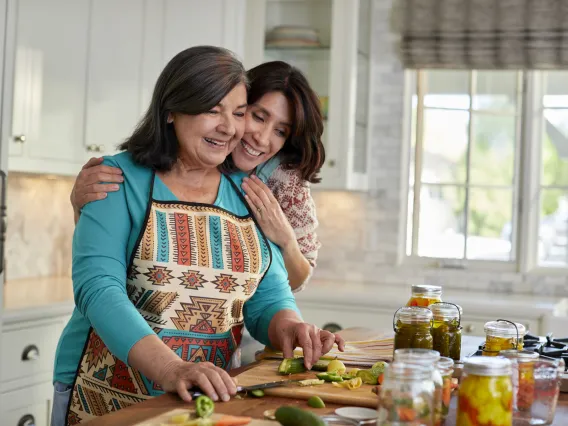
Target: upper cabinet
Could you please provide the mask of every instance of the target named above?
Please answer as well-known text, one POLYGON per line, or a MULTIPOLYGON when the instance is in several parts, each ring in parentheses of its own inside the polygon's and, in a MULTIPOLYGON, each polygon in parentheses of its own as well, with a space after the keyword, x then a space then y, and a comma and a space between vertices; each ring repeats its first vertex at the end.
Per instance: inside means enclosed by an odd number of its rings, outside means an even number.
POLYGON ((6 44, 2 127, 3 143, 9 146, 8 170, 28 172, 75 175, 88 157, 115 154, 117 145, 129 136, 149 104, 156 79, 167 62, 178 52, 192 46, 204 44, 225 46, 242 57, 244 50, 244 25, 246 0, 208 0, 206 8, 200 0, 8 0, 7 35, 6 44))
POLYGON ((9 0, 8 7, 6 41, 4 93, 3 142, 9 146, 9 169, 27 172, 71 173, 82 163, 85 116, 85 90, 86 86, 90 5, 90 0, 9 0))
POLYGON ((323 139, 326 151, 326 161, 322 169, 322 182, 313 189, 335 189, 366 190, 368 186, 368 143, 370 132, 369 109, 371 32, 372 0, 247 0, 247 11, 245 63, 248 68, 267 61, 282 60, 301 69, 320 98, 325 118, 323 139))

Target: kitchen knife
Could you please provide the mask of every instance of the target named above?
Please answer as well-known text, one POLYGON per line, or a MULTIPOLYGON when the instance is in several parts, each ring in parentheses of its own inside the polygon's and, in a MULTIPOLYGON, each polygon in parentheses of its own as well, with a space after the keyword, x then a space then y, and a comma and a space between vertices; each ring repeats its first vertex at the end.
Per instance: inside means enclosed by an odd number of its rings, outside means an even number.
MULTIPOLYGON (((276 381, 260 384, 248 386, 237 386, 237 392, 247 392, 255 390, 261 390, 294 384, 298 383, 303 380, 283 380, 279 381, 276 381)), ((197 388, 192 388, 195 389, 189 392, 192 397, 192 399, 205 394, 201 390, 197 388)))

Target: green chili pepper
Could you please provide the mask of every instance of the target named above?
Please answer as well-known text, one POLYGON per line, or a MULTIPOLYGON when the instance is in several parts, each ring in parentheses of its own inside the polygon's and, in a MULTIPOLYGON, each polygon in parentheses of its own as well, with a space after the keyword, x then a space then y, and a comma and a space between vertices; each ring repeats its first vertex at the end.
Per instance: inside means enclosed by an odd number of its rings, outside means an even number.
POLYGON ((261 389, 256 389, 251 391, 251 395, 258 398, 264 397, 265 394, 263 390, 261 389))
POLYGON ((209 397, 202 395, 197 398, 195 402, 196 406, 196 412, 199 417, 203 418, 208 417, 213 413, 214 409, 214 403, 209 397))

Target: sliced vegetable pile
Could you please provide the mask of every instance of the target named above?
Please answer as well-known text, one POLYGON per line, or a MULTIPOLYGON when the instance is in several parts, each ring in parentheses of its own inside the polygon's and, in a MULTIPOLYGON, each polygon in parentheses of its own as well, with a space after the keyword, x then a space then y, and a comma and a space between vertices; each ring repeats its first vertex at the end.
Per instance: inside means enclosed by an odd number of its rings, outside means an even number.
POLYGON ((249 424, 253 419, 249 417, 225 415, 215 421, 212 420, 211 416, 214 412, 214 403, 208 396, 199 396, 195 402, 195 413, 197 417, 193 417, 191 412, 188 412, 172 416, 167 423, 161 426, 243 426, 249 424))

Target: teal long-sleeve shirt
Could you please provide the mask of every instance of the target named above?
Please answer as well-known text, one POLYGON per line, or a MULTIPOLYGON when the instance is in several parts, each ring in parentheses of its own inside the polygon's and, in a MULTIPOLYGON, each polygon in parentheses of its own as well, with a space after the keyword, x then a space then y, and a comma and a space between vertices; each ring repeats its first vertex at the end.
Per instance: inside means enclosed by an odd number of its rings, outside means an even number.
MULTIPOLYGON (((126 291, 127 268, 143 224, 148 203, 152 172, 148 169, 135 164, 128 152, 105 158, 104 164, 122 169, 125 180, 118 192, 112 192, 103 200, 87 204, 83 209, 73 237, 73 263, 72 274, 76 307, 60 338, 56 354, 54 380, 68 384, 73 383, 90 327, 94 328, 112 353, 127 364, 130 349, 141 339, 154 333, 128 298, 126 291)), ((246 328, 254 338, 264 344, 269 344, 268 327, 273 316, 280 310, 293 310, 299 312, 290 288, 281 252, 275 244, 269 242, 272 254, 272 263, 254 295, 245 304, 243 310, 246 328)), ((246 207, 230 184, 227 177, 223 175, 214 205, 238 215, 248 215, 246 207)), ((156 175, 154 185, 153 198, 162 201, 179 201, 176 197, 156 175)), ((244 173, 237 173, 230 177, 240 187, 244 173)))

